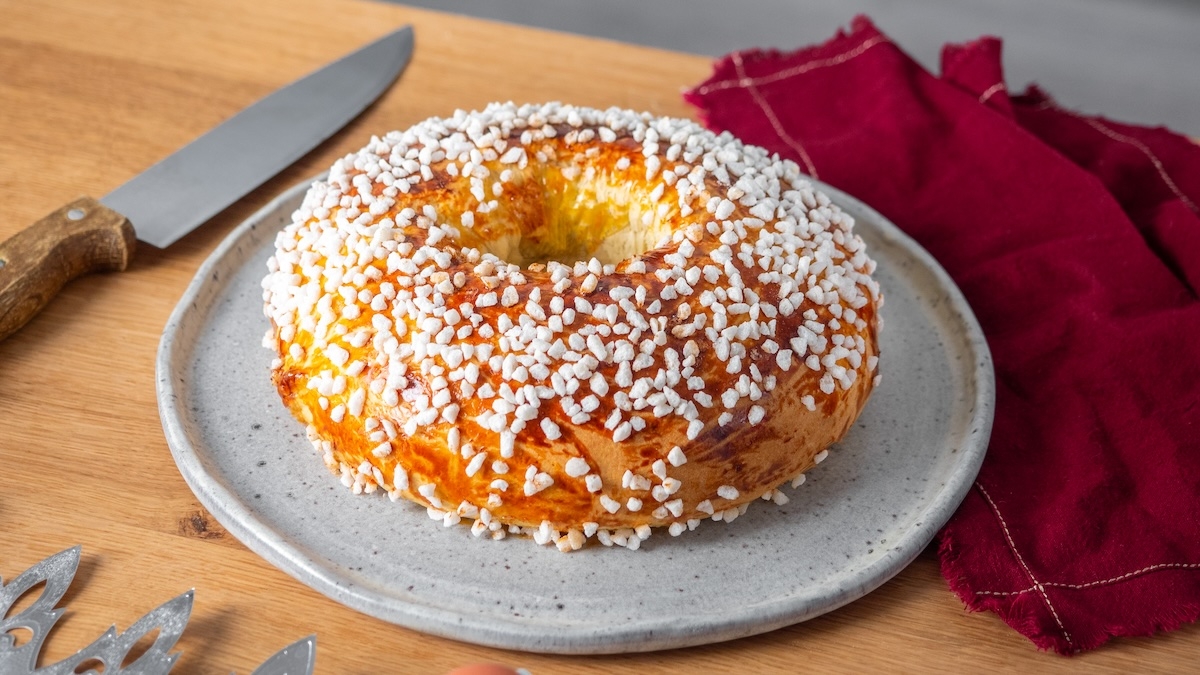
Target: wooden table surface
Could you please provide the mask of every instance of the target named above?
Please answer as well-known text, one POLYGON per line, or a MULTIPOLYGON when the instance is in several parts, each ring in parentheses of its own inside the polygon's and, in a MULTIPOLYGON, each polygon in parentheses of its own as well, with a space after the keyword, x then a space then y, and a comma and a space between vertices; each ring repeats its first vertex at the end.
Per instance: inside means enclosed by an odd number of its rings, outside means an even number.
POLYGON ((0 239, 81 194, 100 196, 267 92, 407 22, 416 25, 417 53, 401 80, 360 118, 290 168, 164 252, 143 246, 128 272, 89 276, 69 286, 42 315, 0 345, 0 574, 7 580, 53 552, 81 543, 84 560, 65 601, 70 608, 43 653, 55 661, 88 644, 113 622, 123 630, 144 613, 189 588, 196 588, 195 610, 181 641, 177 673, 246 673, 283 645, 313 632, 318 635, 317 673, 440 673, 473 661, 501 661, 539 673, 662 672, 1059 671, 1195 671, 1200 665, 1200 626, 1150 638, 1127 639, 1071 659, 1041 652, 991 614, 968 614, 940 578, 932 550, 870 596, 814 620, 759 636, 721 644, 665 652, 598 657, 564 657, 508 652, 432 637, 363 615, 336 603, 273 567, 231 537, 197 502, 175 467, 162 432, 155 400, 155 356, 162 327, 198 266, 234 226, 285 188, 324 169, 338 156, 361 147, 370 135, 494 100, 557 100, 602 107, 616 105, 675 115, 691 114, 678 93, 708 75, 708 59, 365 2, 305 0, 0 0, 0 239))

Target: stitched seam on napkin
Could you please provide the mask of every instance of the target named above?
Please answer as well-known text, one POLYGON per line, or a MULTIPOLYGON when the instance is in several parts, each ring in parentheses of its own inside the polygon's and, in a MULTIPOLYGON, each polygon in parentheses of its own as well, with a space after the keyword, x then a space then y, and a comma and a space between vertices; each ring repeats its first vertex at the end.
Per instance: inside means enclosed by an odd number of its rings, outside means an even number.
POLYGON ((1077 115, 1069 111, 1065 111, 1073 116, 1077 117, 1104 135, 1113 140, 1131 145, 1140 151, 1149 159, 1168 188, 1193 212, 1200 216, 1200 210, 1178 187, 1167 172, 1163 164, 1150 148, 1139 140, 1125 135, 1109 128, 1096 120, 1077 115))
MULTIPOLYGON (((835 56, 811 61, 779 71, 775 73, 754 78, 747 78, 743 70, 739 69, 739 78, 735 80, 724 80, 702 86, 695 91, 702 95, 716 91, 738 87, 743 88, 771 83, 792 77, 819 68, 838 65, 858 56, 872 47, 888 41, 886 37, 881 35, 877 35, 859 44, 854 48, 835 56)), ((740 62, 740 55, 736 52, 733 56, 738 57, 740 62)))
POLYGON ((1002 81, 993 85, 984 91, 978 98, 978 102, 982 104, 984 103, 998 92, 1006 90, 1006 84, 1002 81))
POLYGON ((1041 596, 1068 644, 1073 646, 1073 641, 1069 633, 1066 629, 1059 615, 1050 600, 1043 584, 1040 583, 1017 549, 1007 524, 994 501, 980 482, 976 481, 975 486, 985 498, 997 519, 1000 523, 1010 549, 1017 560, 1026 573, 1035 588, 1041 596))
MULTIPOLYGON (((1043 582, 1043 586, 1075 589, 1079 590, 1116 583, 1155 571, 1175 569, 1200 569, 1200 563, 1160 563, 1107 579, 1077 584, 1058 582, 1043 582)), ((976 591, 976 595, 1007 596, 1019 595, 1036 590, 1034 586, 1017 591, 976 591)))
POLYGON ((739 81, 746 83, 746 89, 767 118, 779 138, 784 141, 787 145, 797 152, 805 165, 808 174, 814 179, 818 179, 818 173, 810 157, 801 144, 797 141, 785 130, 767 101, 763 97, 756 86, 750 78, 746 77, 743 61, 740 54, 735 52, 732 56, 732 60, 739 77, 739 81))
POLYGON ((1057 107, 1051 100, 1044 100, 1032 109, 1041 111, 1053 108, 1060 112, 1083 121, 1107 137, 1118 142, 1130 144, 1147 156, 1168 188, 1192 211, 1200 216, 1200 209, 1178 187, 1168 174, 1164 166, 1151 149, 1137 139, 1127 136, 1109 128, 1097 121, 1066 109, 1057 107))

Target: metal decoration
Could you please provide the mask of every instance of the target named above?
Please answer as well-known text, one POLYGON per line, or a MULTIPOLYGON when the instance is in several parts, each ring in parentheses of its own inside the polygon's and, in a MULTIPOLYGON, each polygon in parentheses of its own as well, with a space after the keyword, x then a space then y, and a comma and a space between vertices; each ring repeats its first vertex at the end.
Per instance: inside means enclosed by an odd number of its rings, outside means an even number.
MULTIPOLYGON (((73 580, 80 560, 81 547, 75 546, 46 558, 19 575, 7 585, 0 576, 0 675, 95 675, 102 672, 106 675, 163 675, 170 672, 181 652, 170 653, 188 623, 195 591, 190 590, 154 609, 120 634, 113 625, 91 644, 59 662, 38 668, 37 663, 44 642, 65 609, 56 607, 73 580), (126 664, 130 651, 142 638, 157 630, 158 634, 153 643, 133 661, 126 664), (44 586, 36 600, 19 613, 9 616, 17 601, 44 582, 44 586), (17 636, 22 630, 33 634, 27 642, 17 646, 17 636)), ((315 658, 315 636, 309 636, 281 650, 256 669, 251 675, 312 675, 315 658)))
POLYGON ((312 675, 315 662, 315 635, 311 635, 296 642, 282 649, 257 668, 251 675, 312 675))

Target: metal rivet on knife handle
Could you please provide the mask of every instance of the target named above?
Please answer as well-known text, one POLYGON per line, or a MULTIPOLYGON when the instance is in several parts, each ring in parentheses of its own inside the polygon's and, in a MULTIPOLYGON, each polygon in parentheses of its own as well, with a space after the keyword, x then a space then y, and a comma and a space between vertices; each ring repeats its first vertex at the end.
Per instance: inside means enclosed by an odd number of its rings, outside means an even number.
POLYGON ((0 273, 0 340, 12 334, 36 315, 68 281, 84 274, 100 271, 121 271, 128 265, 136 246, 136 235, 128 219, 89 197, 83 197, 62 207, 0 244, 0 273))

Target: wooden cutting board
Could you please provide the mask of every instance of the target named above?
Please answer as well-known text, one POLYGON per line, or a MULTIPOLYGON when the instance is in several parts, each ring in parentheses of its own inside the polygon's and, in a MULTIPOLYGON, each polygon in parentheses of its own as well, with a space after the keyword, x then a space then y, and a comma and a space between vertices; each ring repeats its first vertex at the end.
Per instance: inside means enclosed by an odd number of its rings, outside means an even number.
POLYGON ((318 634, 317 673, 442 672, 472 661, 501 661, 540 673, 630 672, 816 672, 1009 670, 1186 671, 1200 663, 1200 629, 1193 625, 1152 639, 1129 639, 1072 659, 1040 653, 992 614, 968 615, 938 574, 936 558, 929 550, 891 582, 858 602, 804 624, 734 642, 669 652, 602 657, 558 657, 499 651, 428 636, 348 610, 278 571, 236 541, 198 504, 175 468, 161 430, 155 402, 154 359, 162 326, 200 263, 235 225, 283 189, 326 168, 336 157, 361 147, 371 135, 494 100, 559 101, 602 107, 614 105, 673 115, 690 115, 679 90, 706 77, 710 62, 703 58, 366 2, 306 0, 175 0, 153 3, 140 0, 0 0, 0 239, 83 193, 98 197, 264 94, 407 22, 416 25, 416 56, 398 84, 354 123, 286 171, 165 252, 143 246, 126 272, 88 277, 68 287, 42 315, 0 345, 0 572, 7 580, 51 553, 82 543, 83 563, 65 602, 70 609, 44 651, 54 661, 89 643, 114 621, 122 630, 151 608, 190 588, 196 588, 196 606, 182 641, 177 673, 248 673, 270 654, 299 637, 318 634))

